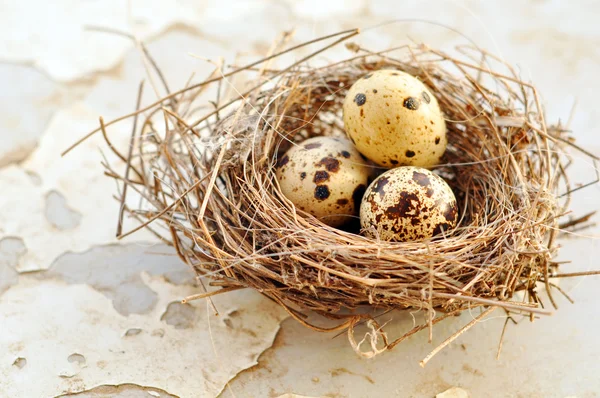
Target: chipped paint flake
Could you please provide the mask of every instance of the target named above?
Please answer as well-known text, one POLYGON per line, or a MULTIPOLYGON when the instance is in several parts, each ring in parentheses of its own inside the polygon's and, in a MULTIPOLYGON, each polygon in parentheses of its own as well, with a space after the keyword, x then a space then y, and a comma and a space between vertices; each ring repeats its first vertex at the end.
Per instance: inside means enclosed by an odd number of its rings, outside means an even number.
POLYGON ((0 295, 18 281, 18 275, 15 269, 21 256, 23 256, 27 251, 22 238, 12 237, 11 236, 0 239, 0 295))
POLYGON ((45 202, 45 214, 46 220, 52 224, 56 228, 60 230, 67 230, 76 228, 79 224, 81 220, 81 214, 68 206, 63 195, 56 191, 52 190, 46 195, 45 202))

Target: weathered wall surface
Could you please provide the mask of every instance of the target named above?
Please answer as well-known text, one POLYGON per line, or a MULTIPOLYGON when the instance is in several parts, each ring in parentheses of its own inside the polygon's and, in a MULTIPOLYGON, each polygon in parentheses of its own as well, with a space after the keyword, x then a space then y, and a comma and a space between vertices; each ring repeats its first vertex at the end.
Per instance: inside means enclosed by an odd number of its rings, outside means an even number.
MULTIPOLYGON (((541 397, 593 397, 600 393, 597 292, 598 278, 564 281, 561 286, 577 301, 574 306, 560 299, 560 310, 551 317, 509 328, 500 360, 494 359, 503 319, 500 313, 453 343, 422 370, 417 362, 433 348, 425 335, 417 335, 391 352, 369 361, 356 357, 344 338, 307 332, 273 304, 250 290, 216 297, 217 317, 204 300, 183 305, 178 300, 199 290, 191 273, 170 251, 144 231, 121 243, 114 238, 118 205, 111 197, 115 183, 102 176, 100 141, 92 139, 63 159, 58 155, 77 138, 97 125, 100 114, 107 120, 133 109, 137 87, 146 72, 138 49, 127 39, 87 29, 92 26, 123 30, 144 39, 174 88, 181 87, 192 72, 204 77, 213 67, 199 58, 249 59, 264 54, 282 31, 295 29, 295 43, 343 29, 369 26, 392 19, 405 21, 364 32, 355 41, 376 50, 414 40, 445 49, 470 40, 518 65, 523 77, 538 85, 550 120, 569 120, 574 103, 578 102, 570 124, 582 146, 600 154, 597 68, 600 61, 600 28, 596 20, 600 7, 596 1, 579 1, 576 7, 559 0, 506 1, 502 2, 432 0, 423 2, 314 0, 190 1, 7 1, 0 5, 0 277, 0 397, 44 397, 70 395, 81 397, 230 397, 276 397, 290 392, 306 396, 359 397, 387 396, 432 397, 453 386, 462 387, 474 396, 541 397), (440 25, 455 27, 459 34, 440 25)), ((573 261, 563 267, 570 272, 598 268, 599 244, 579 236, 566 236, 560 258, 573 261)), ((574 196, 573 208, 578 216, 599 205, 600 188, 594 187, 574 196)), ((434 345, 468 321, 469 313, 435 328, 434 345)), ((583 183, 594 177, 593 166, 574 156, 573 181, 583 183)), ((413 326, 411 314, 393 314, 390 324, 391 335, 413 326)), ((115 143, 127 143, 130 125, 122 125, 108 130, 115 143)), ((343 46, 328 53, 331 60, 348 55, 343 46)), ((581 234, 598 235, 598 227, 581 234)))

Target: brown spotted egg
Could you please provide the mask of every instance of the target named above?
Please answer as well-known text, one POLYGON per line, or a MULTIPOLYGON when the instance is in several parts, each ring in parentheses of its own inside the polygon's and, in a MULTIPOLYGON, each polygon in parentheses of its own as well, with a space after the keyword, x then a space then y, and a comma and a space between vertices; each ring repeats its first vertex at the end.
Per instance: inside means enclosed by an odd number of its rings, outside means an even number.
POLYGON ((372 168, 368 166, 367 162, 346 138, 322 137, 314 137, 294 146, 278 159, 276 166, 276 174, 282 193, 299 209, 313 215, 330 226, 337 227, 358 216, 361 200, 368 183, 372 168))
POLYGON ((413 76, 397 70, 380 70, 365 75, 353 84, 346 95, 343 107, 343 116, 346 132, 361 153, 374 162, 384 167, 390 168, 406 165, 430 167, 439 163, 447 144, 445 121, 436 99, 425 85, 413 76))
POLYGON ((400 167, 387 171, 374 180, 368 188, 363 198, 360 209, 361 228, 367 236, 388 241, 417 241, 427 239, 444 232, 446 234, 457 225, 458 211, 456 199, 449 185, 439 176, 424 168, 412 167, 400 167))

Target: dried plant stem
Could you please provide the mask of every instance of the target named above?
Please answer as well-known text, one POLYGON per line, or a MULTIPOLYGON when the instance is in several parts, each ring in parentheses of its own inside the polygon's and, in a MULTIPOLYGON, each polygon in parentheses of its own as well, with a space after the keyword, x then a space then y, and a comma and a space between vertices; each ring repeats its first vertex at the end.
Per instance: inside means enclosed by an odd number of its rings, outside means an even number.
POLYGON ((600 275, 600 270, 596 270, 594 271, 585 271, 581 272, 565 273, 558 273, 550 276, 550 278, 561 278, 576 277, 580 277, 596 275, 600 275))
MULTIPOLYGON (((137 130, 138 115, 135 115, 133 124, 131 136, 129 144, 129 148, 126 160, 126 166, 124 176, 124 180, 123 191, 121 195, 121 203, 119 209, 118 222, 116 232, 117 237, 121 235, 122 231, 123 220, 125 209, 125 205, 127 190, 129 183, 129 174, 131 167, 132 162, 131 161, 134 148, 135 137, 137 130)), ((143 92, 144 82, 142 81, 139 85, 138 94, 136 104, 136 109, 139 109, 143 92)), ((103 127, 103 132, 105 131, 103 127)))
POLYGON ((425 367, 428 362, 438 353, 444 348, 455 340, 463 334, 468 330, 479 322, 485 317, 495 310, 498 307, 490 307, 484 311, 470 322, 458 331, 449 337, 443 342, 428 354, 420 363, 420 367, 425 367))

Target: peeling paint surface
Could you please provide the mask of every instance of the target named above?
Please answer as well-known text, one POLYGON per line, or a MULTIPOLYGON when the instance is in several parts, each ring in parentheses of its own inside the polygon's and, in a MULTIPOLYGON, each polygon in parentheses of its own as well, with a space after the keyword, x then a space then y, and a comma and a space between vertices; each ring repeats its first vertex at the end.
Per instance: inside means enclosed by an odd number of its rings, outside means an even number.
POLYGON ((0 297, 0 317, 3 321, 0 345, 9 349, 3 351, 0 367, 0 396, 21 397, 53 396, 86 390, 102 384, 116 385, 130 383, 160 387, 174 395, 188 397, 195 396, 195 391, 203 391, 206 396, 216 396, 238 372, 256 363, 257 356, 270 345, 285 314, 272 303, 265 300, 256 292, 246 291, 215 298, 214 302, 221 315, 216 318, 204 301, 188 304, 193 313, 177 311, 164 320, 163 313, 173 299, 198 292, 194 286, 170 284, 162 277, 142 273, 142 280, 157 296, 156 307, 144 314, 120 315, 105 295, 86 284, 69 284, 54 278, 39 279, 24 276, 18 286, 10 289, 0 297), (237 325, 224 322, 233 310, 238 314, 237 325), (138 329, 140 333, 126 335, 133 328, 138 329), (18 358, 26 358, 26 365, 19 366, 24 362, 18 358))
POLYGON ((103 294, 110 299, 116 311, 125 316, 133 313, 140 314, 148 313, 155 308, 158 300, 158 294, 142 281, 142 273, 146 273, 157 276, 161 276, 167 281, 175 285, 182 285, 195 286, 195 280, 193 274, 186 265, 181 262, 175 254, 164 245, 155 245, 147 243, 137 243, 135 244, 97 246, 83 253, 65 253, 55 261, 47 272, 38 276, 41 279, 53 278, 62 280, 69 284, 87 284, 103 294))
MULTIPOLYGON (((449 346, 422 370, 417 363, 436 346, 477 314, 466 313, 435 328, 432 345, 425 334, 417 334, 391 352, 369 361, 356 357, 344 335, 335 337, 306 330, 271 302, 252 291, 238 291, 213 298, 219 316, 206 300, 181 304, 182 297, 203 291, 187 266, 150 234, 142 231, 121 242, 114 238, 118 205, 111 196, 116 188, 99 163, 107 156, 118 167, 123 166, 102 149, 100 137, 93 137, 66 157, 59 156, 76 139, 97 126, 99 115, 109 120, 133 109, 139 83, 147 71, 135 43, 121 36, 88 29, 99 26, 132 34, 145 41, 174 91, 184 85, 193 73, 197 82, 213 69, 211 62, 223 57, 230 64, 240 64, 264 54, 282 31, 295 31, 291 45, 340 30, 361 27, 363 32, 353 41, 374 51, 418 40, 446 50, 470 40, 518 65, 520 76, 537 84, 550 121, 568 120, 581 146, 600 155, 597 69, 599 60, 600 26, 596 22, 600 6, 589 0, 574 8, 559 0, 485 2, 481 0, 408 2, 385 0, 324 1, 304 0, 249 0, 241 7, 236 0, 34 1, 3 1, 0 14, 0 285, 0 397, 116 397, 120 398, 155 397, 431 397, 446 394, 543 397, 596 397, 600 389, 597 361, 600 354, 597 296, 598 277, 562 280, 560 286, 577 302, 574 306, 559 296, 560 310, 553 316, 507 328, 501 359, 494 359, 504 318, 500 311, 449 346), (399 21, 374 27, 395 18, 399 21)), ((563 266, 565 273, 597 269, 600 245, 579 235, 565 236, 559 259, 572 262, 563 266)), ((392 313, 385 318, 391 339, 423 320, 424 314, 392 313)), ((594 186, 573 196, 574 217, 598 208, 600 187, 594 186)), ((593 167, 575 154, 571 174, 574 185, 594 179, 593 167)), ((117 147, 127 144, 131 125, 127 122, 108 128, 108 134, 117 147)), ((350 55, 342 45, 313 61, 316 65, 350 55)), ((145 85, 144 102, 164 94, 164 88, 145 85)), ((303 49, 280 60, 284 65, 307 54, 303 49)), ((579 234, 600 236, 600 228, 595 227, 579 234)), ((233 95, 241 81, 227 81, 233 95)), ((125 230, 135 224, 125 219, 125 230)))

